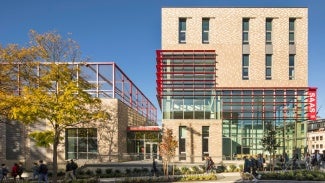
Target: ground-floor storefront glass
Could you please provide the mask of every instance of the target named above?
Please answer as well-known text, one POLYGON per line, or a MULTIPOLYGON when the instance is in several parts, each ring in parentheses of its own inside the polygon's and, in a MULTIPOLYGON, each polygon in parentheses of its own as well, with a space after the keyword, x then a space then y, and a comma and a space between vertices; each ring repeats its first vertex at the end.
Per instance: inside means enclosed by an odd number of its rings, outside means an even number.
POLYGON ((223 142, 223 154, 224 158, 229 159, 237 158, 246 155, 268 154, 263 147, 261 141, 266 133, 266 124, 271 124, 277 133, 276 134, 276 140, 279 145, 276 152, 277 154, 281 154, 285 152, 289 154, 296 153, 301 154, 305 152, 306 148, 306 131, 307 109, 307 102, 308 90, 298 89, 276 89, 260 90, 232 90, 224 91, 221 96, 222 110, 222 124, 223 130, 222 134, 223 142))

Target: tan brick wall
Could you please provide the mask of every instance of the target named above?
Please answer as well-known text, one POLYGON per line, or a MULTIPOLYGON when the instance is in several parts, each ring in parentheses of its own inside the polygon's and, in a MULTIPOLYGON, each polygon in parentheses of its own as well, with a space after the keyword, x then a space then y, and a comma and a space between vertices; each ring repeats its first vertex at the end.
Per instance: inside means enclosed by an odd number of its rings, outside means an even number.
POLYGON ((216 50, 217 58, 217 86, 222 87, 308 87, 308 12, 307 8, 162 8, 162 49, 165 50, 196 50, 200 50, 209 49, 216 50), (249 80, 242 80, 242 19, 246 17, 250 19, 249 33, 250 53, 249 80), (272 65, 272 80, 265 80, 265 18, 273 18, 272 31, 273 56, 272 65), (295 80, 289 80, 288 74, 289 52, 289 18, 296 18, 295 36, 296 44, 296 53, 295 80), (180 17, 187 17, 186 38, 186 44, 178 44, 178 21, 180 17), (209 44, 202 44, 202 32, 201 27, 202 17, 210 17, 209 44))
MULTIPOLYGON (((203 161, 202 158, 202 126, 209 126, 209 154, 215 162, 220 162, 222 159, 222 131, 221 120, 190 120, 163 120, 163 128, 167 128, 172 129, 177 141, 179 141, 179 126, 186 126, 188 130, 186 136, 186 162, 199 162, 203 161)), ((179 150, 177 147, 176 152, 176 156, 175 161, 178 161, 179 150)))

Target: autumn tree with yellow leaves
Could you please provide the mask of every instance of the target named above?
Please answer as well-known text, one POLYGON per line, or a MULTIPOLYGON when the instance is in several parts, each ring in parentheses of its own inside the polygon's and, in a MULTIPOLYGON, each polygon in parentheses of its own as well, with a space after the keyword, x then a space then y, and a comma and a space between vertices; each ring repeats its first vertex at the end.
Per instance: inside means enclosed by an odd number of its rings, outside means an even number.
POLYGON ((0 100, 0 118, 3 122, 6 120, 16 120, 26 125, 31 125, 37 123, 46 123, 48 130, 42 131, 34 131, 30 133, 30 137, 34 139, 39 146, 48 147, 52 145, 53 153, 53 173, 52 182, 57 183, 57 166, 58 146, 62 138, 62 134, 66 128, 73 127, 77 125, 87 124, 94 121, 103 122, 109 120, 109 114, 102 109, 101 100, 90 95, 86 90, 94 87, 85 78, 80 71, 80 68, 70 63, 83 62, 80 56, 80 52, 78 44, 69 38, 65 39, 55 32, 40 34, 34 31, 30 31, 31 43, 27 48, 21 48, 16 45, 10 45, 5 48, 0 47, 0 97, 5 100, 0 100))
POLYGON ((173 134, 173 133, 172 129, 170 129, 166 128, 164 132, 163 131, 162 141, 159 146, 159 153, 162 158, 163 167, 164 175, 168 176, 169 172, 168 168, 169 164, 173 158, 174 158, 176 153, 176 149, 178 146, 178 142, 173 134))

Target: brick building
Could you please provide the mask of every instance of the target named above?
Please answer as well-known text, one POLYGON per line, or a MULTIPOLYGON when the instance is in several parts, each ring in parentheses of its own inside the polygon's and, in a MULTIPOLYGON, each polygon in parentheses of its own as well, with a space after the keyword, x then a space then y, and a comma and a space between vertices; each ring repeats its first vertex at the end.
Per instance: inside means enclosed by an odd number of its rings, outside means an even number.
POLYGON ((203 155, 208 155, 218 160, 227 159, 233 159, 234 155, 238 157, 245 155, 268 154, 264 149, 261 143, 267 124, 272 124, 277 131, 277 141, 281 144, 277 151, 282 154, 285 150, 290 156, 294 151, 303 153, 306 146, 307 119, 315 119, 316 99, 317 88, 308 86, 308 8, 210 8, 162 8, 162 25, 161 50, 157 50, 157 96, 163 116, 162 123, 164 128, 172 128, 179 142, 179 146, 177 150, 177 160, 188 162, 202 162, 203 155))

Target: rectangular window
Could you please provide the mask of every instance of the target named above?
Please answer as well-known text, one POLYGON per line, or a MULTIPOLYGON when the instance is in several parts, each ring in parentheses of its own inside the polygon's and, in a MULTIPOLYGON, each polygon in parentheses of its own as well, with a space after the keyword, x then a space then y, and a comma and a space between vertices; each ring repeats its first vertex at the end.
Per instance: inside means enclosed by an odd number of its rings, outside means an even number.
POLYGON ((323 140, 323 136, 320 136, 320 140, 323 140))
POLYGON ((209 156, 209 126, 202 126, 202 157, 204 158, 205 156, 209 156))
POLYGON ((319 136, 316 136, 316 141, 320 140, 319 139, 319 136))
POLYGON ((96 159, 97 157, 98 152, 97 133, 97 129, 93 128, 69 128, 71 129, 66 129, 66 144, 65 148, 66 152, 66 159, 96 159))
POLYGON ((186 18, 179 18, 179 43, 186 43, 186 18))
POLYGON ((271 18, 267 18, 266 21, 266 44, 272 44, 272 20, 271 18))
POLYGON ((244 80, 248 80, 249 78, 249 56, 248 54, 244 54, 242 60, 242 79, 244 80))
POLYGON ((290 56, 289 54, 289 80, 294 80, 295 78, 295 72, 294 74, 295 70, 295 55, 291 54, 290 56))
POLYGON ((249 44, 249 20, 248 18, 244 18, 243 20, 242 31, 243 35, 242 40, 243 38, 243 44, 249 44))
POLYGON ((312 141, 315 141, 315 137, 312 137, 312 141))
POLYGON ((186 160, 186 126, 180 126, 179 129, 179 160, 186 160))
POLYGON ((266 80, 271 80, 272 78, 272 55, 268 54, 266 55, 265 66, 266 70, 265 74, 266 80))
POLYGON ((323 144, 320 144, 320 149, 323 149, 323 144))
POLYGON ((295 44, 295 20, 294 18, 290 18, 289 21, 289 44, 295 44))
POLYGON ((211 19, 207 18, 203 18, 202 21, 202 43, 209 43, 209 20, 211 19))

